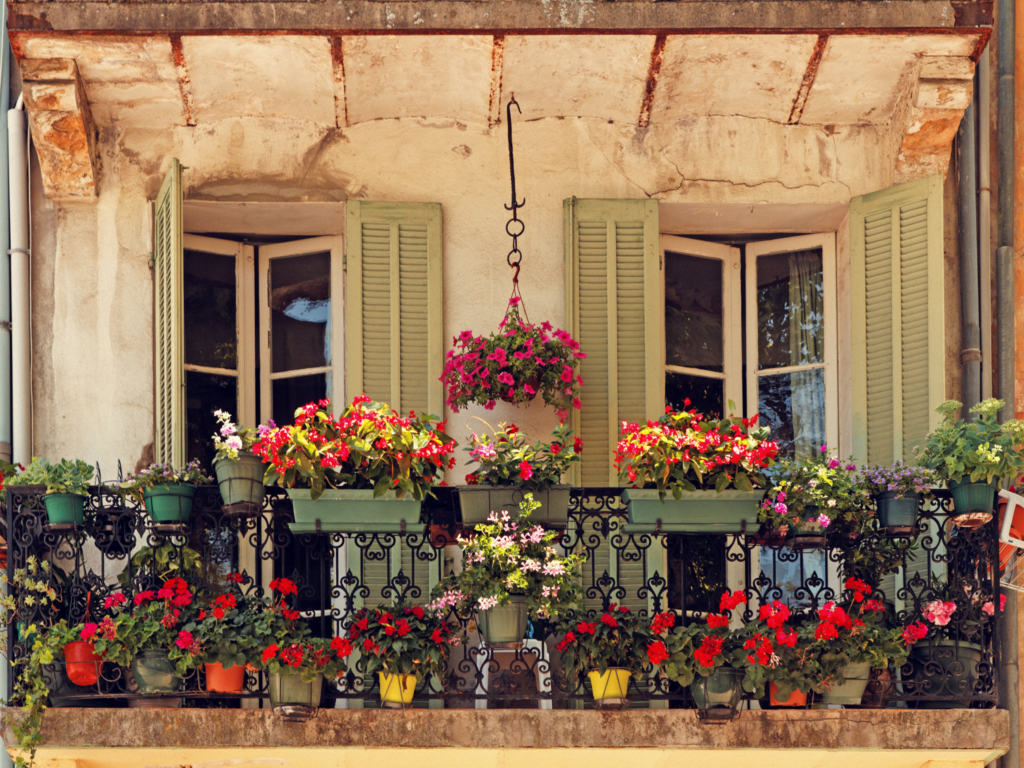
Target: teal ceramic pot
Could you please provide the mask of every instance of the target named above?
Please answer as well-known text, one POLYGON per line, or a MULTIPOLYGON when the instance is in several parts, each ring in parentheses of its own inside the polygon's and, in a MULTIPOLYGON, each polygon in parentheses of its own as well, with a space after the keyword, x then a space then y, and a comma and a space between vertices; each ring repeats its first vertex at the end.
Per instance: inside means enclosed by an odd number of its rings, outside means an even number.
POLYGON ((186 483, 174 483, 167 486, 158 486, 145 491, 143 495, 146 511, 154 522, 162 524, 180 524, 185 522, 189 519, 192 509, 196 489, 194 485, 186 483))

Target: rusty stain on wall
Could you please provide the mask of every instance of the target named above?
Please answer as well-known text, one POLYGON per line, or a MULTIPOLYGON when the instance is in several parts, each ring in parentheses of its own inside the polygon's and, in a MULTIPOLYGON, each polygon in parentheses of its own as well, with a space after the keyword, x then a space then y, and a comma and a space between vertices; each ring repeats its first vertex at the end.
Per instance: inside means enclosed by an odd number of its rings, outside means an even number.
POLYGON ((504 34, 498 34, 493 37, 490 89, 489 114, 489 126, 492 127, 501 121, 501 90, 503 74, 504 44, 505 38, 504 34))
POLYGON ((191 81, 188 71, 184 53, 181 35, 171 35, 170 39, 175 67, 177 72, 179 88, 186 122, 187 126, 196 126, 196 121, 194 114, 194 108, 191 81))
POLYGON ((347 127, 348 123, 347 116, 347 95, 345 86, 344 53, 343 37, 333 37, 331 41, 332 60, 335 89, 335 99, 336 127, 341 128, 347 127))
POLYGON ((668 35, 658 35, 652 48, 651 57, 645 88, 644 96, 638 122, 639 128, 645 128, 649 125, 651 107, 654 97, 658 79, 664 56, 664 51, 668 35))
POLYGON ((791 111, 788 122, 791 125, 799 123, 801 117, 816 76, 829 39, 829 35, 821 34, 818 38, 809 61, 791 111))

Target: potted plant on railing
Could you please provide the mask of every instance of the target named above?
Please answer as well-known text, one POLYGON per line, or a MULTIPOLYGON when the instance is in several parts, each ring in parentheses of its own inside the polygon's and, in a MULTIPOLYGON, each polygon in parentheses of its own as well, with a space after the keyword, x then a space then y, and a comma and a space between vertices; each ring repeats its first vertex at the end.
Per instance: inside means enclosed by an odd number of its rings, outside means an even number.
POLYGON ((666 406, 666 412, 658 422, 649 422, 645 425, 625 423, 615 452, 615 465, 621 480, 631 486, 622 496, 628 505, 630 523, 672 532, 730 533, 741 531, 756 521, 759 502, 768 483, 764 470, 773 464, 778 452, 777 443, 767 440, 768 428, 756 426, 758 417, 708 420, 694 409, 675 412, 666 406))
MULTIPOLYGON (((986 648, 992 640, 992 622, 996 609, 993 596, 974 582, 953 581, 934 581, 930 586, 930 600, 922 603, 918 619, 906 628, 907 633, 914 633, 920 641, 910 652, 910 664, 913 674, 904 676, 904 685, 911 698, 908 706, 929 709, 966 708, 984 678, 978 666, 983 665, 986 648)), ((1005 606, 1006 596, 1000 595, 1000 613, 1005 606)))
POLYGON ((909 466, 899 461, 890 467, 875 466, 862 468, 863 485, 875 503, 880 527, 891 537, 917 537, 918 508, 922 500, 931 496, 931 486, 936 480, 934 471, 925 467, 909 466))
POLYGON ((357 668, 366 675, 378 674, 381 700, 386 707, 406 707, 411 704, 416 689, 431 677, 439 683, 446 667, 451 647, 458 644, 458 638, 450 625, 442 618, 441 610, 404 603, 393 607, 379 607, 375 609, 360 609, 354 613, 346 637, 360 651, 362 658, 357 668))
POLYGON ((129 606, 128 598, 122 593, 114 593, 105 600, 104 608, 111 613, 98 623, 87 622, 79 628, 81 639, 92 643, 95 653, 107 661, 130 669, 141 694, 163 694, 176 692, 189 671, 197 667, 201 649, 194 635, 196 621, 199 611, 191 586, 181 578, 171 578, 158 590, 148 590, 137 593, 129 606))
POLYGON ((199 460, 195 460, 177 469, 170 464, 155 463, 131 475, 117 486, 122 496, 130 496, 142 503, 153 522, 159 525, 172 525, 179 526, 187 522, 191 514, 197 485, 213 483, 213 479, 202 470, 199 460))
POLYGON ((58 464, 51 464, 45 457, 34 457, 28 466, 11 479, 10 484, 14 486, 45 486, 43 501, 50 525, 75 526, 83 526, 85 519, 85 504, 94 472, 93 467, 84 461, 62 459, 58 464))
POLYGON ((970 528, 978 527, 992 519, 996 491, 1001 480, 1014 480, 1024 469, 1024 454, 1020 448, 1024 438, 1024 423, 1015 420, 999 425, 996 415, 1005 403, 1001 400, 988 399, 971 408, 969 413, 976 414, 971 422, 954 418, 962 404, 954 400, 945 401, 936 410, 944 417, 939 426, 927 436, 919 461, 921 465, 935 470, 937 479, 945 482, 953 497, 954 524, 970 528))
POLYGON ((205 687, 208 692, 229 693, 240 693, 244 687, 246 666, 258 663, 263 650, 254 630, 265 609, 264 601, 252 593, 245 593, 241 588, 244 577, 237 573, 229 573, 226 578, 228 590, 204 602, 193 635, 202 651, 197 661, 205 665, 205 687))
POLYGON ((212 436, 216 450, 214 468, 223 501, 223 510, 226 515, 237 517, 252 517, 261 512, 264 496, 264 466, 261 458, 253 453, 253 447, 274 426, 271 420, 270 426, 262 425, 254 429, 234 424, 230 414, 220 409, 213 412, 220 425, 218 433, 212 436))
POLYGON ((269 430, 253 448, 267 466, 265 483, 283 486, 292 500, 295 520, 291 527, 292 532, 329 531, 400 531, 420 521, 421 503, 442 480, 445 469, 455 464, 451 455, 456 444, 444 432, 445 423, 428 416, 399 417, 387 404, 374 403, 364 395, 356 397, 340 417, 333 417, 327 399, 297 409, 294 424, 269 430))
POLYGON ((499 331, 487 337, 477 336, 467 329, 453 339, 453 349, 448 352, 441 380, 445 385, 448 406, 456 412, 470 403, 478 403, 491 410, 499 399, 518 405, 533 400, 538 393, 564 419, 572 408, 580 408, 579 392, 584 382, 576 369, 585 355, 567 332, 555 329, 547 322, 537 325, 524 321, 519 314, 519 297, 513 297, 499 331))
POLYGON ((872 527, 873 514, 868 505, 868 494, 861 484, 861 477, 852 463, 844 464, 830 455, 826 446, 821 446, 820 456, 795 459, 783 459, 773 473, 775 480, 760 508, 759 519, 776 529, 785 528, 788 532, 787 542, 794 549, 823 548, 826 543, 826 532, 856 540, 872 527))
POLYGON ((448 575, 434 588, 435 606, 439 608, 454 607, 459 614, 467 616, 475 611, 481 636, 489 644, 520 644, 524 637, 528 618, 555 618, 578 603, 583 556, 578 554, 558 555, 556 546, 560 534, 531 524, 530 517, 538 505, 529 492, 513 517, 507 512, 491 512, 490 522, 476 526, 476 534, 469 538, 459 538, 462 555, 461 573, 448 575))
POLYGON ((612 603, 599 618, 572 611, 559 619, 557 626, 563 638, 555 647, 561 653, 560 664, 572 691, 578 687, 582 675, 586 673, 590 683, 592 695, 598 706, 622 707, 626 705, 630 679, 642 680, 645 675, 657 670, 670 656, 666 643, 667 634, 675 624, 676 615, 670 612, 658 614, 653 618, 630 612, 628 608, 612 603))
POLYGON ((562 477, 572 464, 581 460, 582 440, 572 438, 572 432, 565 423, 556 428, 549 443, 528 444, 524 436, 514 424, 500 424, 494 435, 493 443, 486 435, 478 438, 475 432, 471 438, 471 445, 466 448, 475 467, 466 477, 467 486, 458 488, 463 525, 470 526, 486 522, 491 512, 517 509, 528 491, 540 505, 534 522, 550 527, 563 528, 567 526, 571 486, 561 484, 562 477))

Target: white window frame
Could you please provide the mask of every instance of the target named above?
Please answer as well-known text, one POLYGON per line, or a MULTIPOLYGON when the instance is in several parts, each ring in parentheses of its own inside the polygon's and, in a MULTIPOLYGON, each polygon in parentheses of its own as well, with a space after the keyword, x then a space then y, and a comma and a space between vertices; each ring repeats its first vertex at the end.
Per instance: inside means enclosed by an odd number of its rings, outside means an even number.
POLYGON ((345 312, 343 246, 343 236, 324 236, 260 246, 259 303, 261 338, 259 346, 261 395, 260 414, 263 421, 272 417, 272 382, 278 379, 329 372, 333 373, 333 386, 329 396, 337 413, 345 405, 345 312), (274 259, 298 256, 327 251, 331 253, 331 341, 332 365, 282 372, 272 372, 271 324, 270 309, 270 264, 274 259))
POLYGON ((759 380, 762 375, 774 375, 824 368, 826 408, 826 439, 829 446, 837 449, 839 445, 839 397, 838 372, 836 246, 834 233, 822 233, 755 242, 746 245, 746 275, 747 401, 746 414, 756 414, 759 409, 759 380), (758 368, 757 329, 757 261, 758 257, 816 248, 820 248, 822 253, 824 304, 824 362, 769 369, 761 372, 758 368))
POLYGON ((236 309, 237 361, 235 370, 188 364, 184 364, 184 371, 234 377, 238 382, 236 410, 235 414, 240 424, 256 424, 255 382, 254 377, 243 374, 254 369, 256 357, 255 351, 256 341, 255 335, 254 248, 239 241, 226 240, 191 234, 184 234, 184 249, 231 257, 235 258, 236 292, 236 309))
POLYGON ((661 319, 662 343, 662 358, 665 375, 670 372, 723 381, 723 416, 729 415, 729 402, 733 403, 738 410, 743 409, 742 353, 740 249, 722 244, 663 234, 660 238, 663 289, 661 319), (723 372, 667 364, 667 326, 665 319, 664 285, 667 261, 673 253, 680 253, 691 256, 720 261, 722 269, 723 331, 723 372))

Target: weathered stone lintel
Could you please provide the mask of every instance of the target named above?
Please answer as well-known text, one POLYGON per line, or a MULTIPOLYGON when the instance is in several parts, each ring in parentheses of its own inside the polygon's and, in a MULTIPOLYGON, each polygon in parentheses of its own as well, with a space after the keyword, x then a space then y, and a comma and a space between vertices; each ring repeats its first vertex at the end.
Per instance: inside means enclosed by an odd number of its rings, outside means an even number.
POLYGON ((45 193, 50 200, 84 200, 97 198, 97 132, 76 62, 71 59, 34 59, 21 62, 25 101, 34 144, 39 157, 45 193))
MULTIPOLYGON (((495 749, 538 748, 620 748, 902 750, 966 750, 1000 755, 1009 745, 1009 713, 999 710, 847 710, 745 711, 732 724, 703 726, 693 710, 633 710, 621 712, 515 710, 320 710, 315 718, 299 724, 286 722, 268 710, 194 709, 162 710, 122 709, 47 709, 43 722, 43 740, 50 747, 164 748, 283 747, 468 748, 495 749)), ((4 741, 14 744, 9 717, 20 717, 19 709, 3 709, 4 741)))

